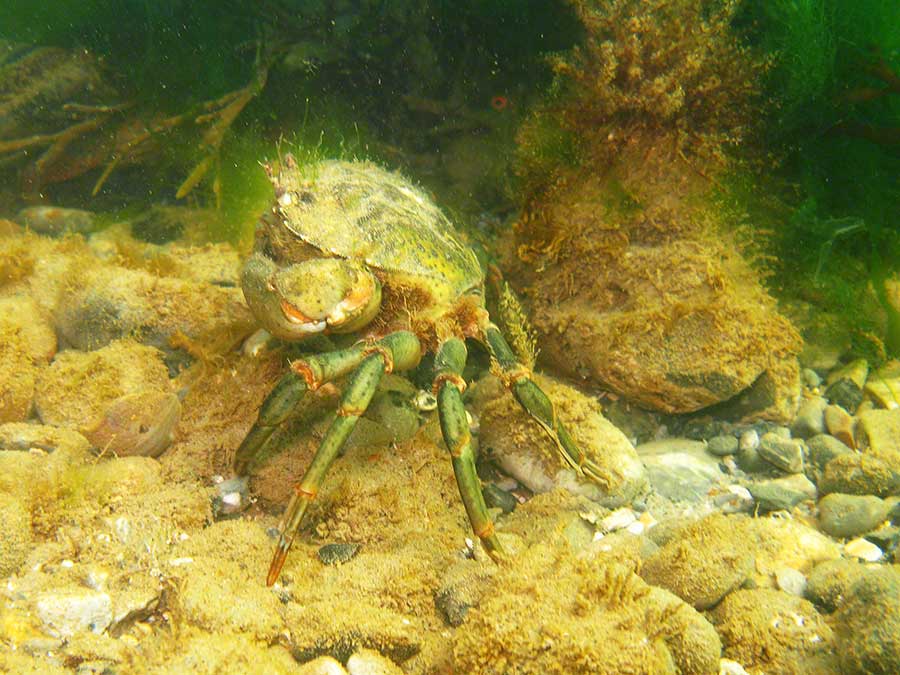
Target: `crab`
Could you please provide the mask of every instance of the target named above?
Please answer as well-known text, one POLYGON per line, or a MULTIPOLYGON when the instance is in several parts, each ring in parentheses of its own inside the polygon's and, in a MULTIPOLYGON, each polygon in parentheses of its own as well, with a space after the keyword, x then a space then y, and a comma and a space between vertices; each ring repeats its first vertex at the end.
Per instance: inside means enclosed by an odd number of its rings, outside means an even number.
POLYGON ((501 560, 503 550, 486 507, 476 470, 473 443, 462 396, 467 386, 462 374, 467 358, 466 338, 485 345, 496 371, 524 409, 554 440, 564 461, 578 473, 599 481, 598 467, 581 451, 557 416, 552 402, 532 379, 529 368, 522 364, 486 310, 484 298, 485 274, 473 250, 463 243, 450 221, 426 194, 408 180, 371 162, 329 160, 301 165, 287 155, 278 166, 265 166, 275 192, 274 203, 257 224, 254 250, 242 271, 242 287, 248 305, 263 327, 274 336, 291 343, 325 335, 343 337, 347 347, 296 358, 263 402, 255 422, 236 451, 233 468, 237 476, 245 476, 274 430, 285 420, 307 392, 338 379, 347 378, 334 419, 292 495, 280 523, 278 543, 266 578, 269 587, 277 580, 307 510, 360 416, 365 412, 384 373, 415 369, 426 350, 435 353, 433 387, 442 431, 462 499, 473 531, 492 560, 501 560))

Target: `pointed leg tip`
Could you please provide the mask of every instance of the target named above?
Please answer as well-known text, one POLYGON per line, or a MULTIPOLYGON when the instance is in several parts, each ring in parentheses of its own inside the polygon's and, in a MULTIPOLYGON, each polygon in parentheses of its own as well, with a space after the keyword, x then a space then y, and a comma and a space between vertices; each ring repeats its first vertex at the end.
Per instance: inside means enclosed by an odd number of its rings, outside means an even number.
POLYGON ((268 587, 272 586, 278 578, 284 565, 292 543, 282 535, 279 541, 278 546, 273 556, 267 576, 266 583, 268 587))

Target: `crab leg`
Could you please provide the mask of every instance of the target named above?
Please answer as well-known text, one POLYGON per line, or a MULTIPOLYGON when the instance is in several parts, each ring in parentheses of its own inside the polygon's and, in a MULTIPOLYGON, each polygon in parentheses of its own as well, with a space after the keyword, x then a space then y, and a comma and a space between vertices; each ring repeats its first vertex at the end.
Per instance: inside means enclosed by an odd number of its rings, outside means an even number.
POLYGON ((464 342, 457 338, 450 338, 442 344, 435 358, 434 390, 438 401, 438 409, 443 436, 449 451, 460 494, 474 532, 479 537, 485 550, 495 560, 499 559, 502 549, 487 511, 479 479, 476 472, 472 440, 465 409, 462 400, 462 394, 466 385, 461 375, 467 358, 467 352, 464 342))
POLYGON ((372 345, 359 344, 347 349, 309 356, 292 362, 290 370, 281 378, 262 404, 256 421, 237 450, 233 463, 233 471, 240 476, 246 475, 265 444, 279 425, 285 421, 304 396, 308 390, 314 390, 323 384, 340 378, 354 370, 371 350, 385 348, 391 355, 398 350, 405 355, 419 349, 417 338, 412 333, 398 332, 389 335, 372 345))
POLYGON ((502 372, 502 379, 506 387, 511 390, 517 400, 527 413, 541 426, 555 442, 564 461, 578 473, 602 484, 606 482, 598 466, 585 455, 572 438, 565 426, 558 418, 553 404, 542 389, 532 380, 530 370, 519 362, 513 351, 495 324, 488 324, 484 331, 487 346, 499 365, 502 372))
POLYGON ((420 343, 413 333, 399 332, 390 335, 376 343, 362 348, 359 363, 352 375, 343 394, 335 417, 302 479, 294 488, 294 493, 281 520, 279 541, 267 577, 267 586, 273 585, 280 573, 308 506, 316 496, 330 466, 341 450, 359 418, 366 410, 377 388, 383 374, 394 369, 405 370, 415 367, 418 363, 421 353, 420 343))

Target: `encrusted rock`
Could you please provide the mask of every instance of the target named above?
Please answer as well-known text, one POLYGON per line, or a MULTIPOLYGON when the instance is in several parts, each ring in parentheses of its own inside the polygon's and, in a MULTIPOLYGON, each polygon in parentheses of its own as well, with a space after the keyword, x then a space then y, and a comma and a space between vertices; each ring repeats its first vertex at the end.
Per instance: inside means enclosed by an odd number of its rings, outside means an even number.
POLYGON ((885 567, 867 572, 851 586, 835 616, 836 650, 845 673, 852 674, 892 675, 900 671, 900 571, 893 567, 885 567))
POLYGON ((0 537, 0 579, 15 573, 25 559, 30 547, 32 535, 30 514, 21 501, 6 493, 0 492, 0 523, 2 527, 2 537, 0 537))
POLYGON ((112 601, 109 593, 86 589, 73 588, 48 591, 40 595, 36 602, 36 612, 48 631, 53 635, 66 638, 71 637, 81 631, 90 631, 101 634, 112 622, 112 601))

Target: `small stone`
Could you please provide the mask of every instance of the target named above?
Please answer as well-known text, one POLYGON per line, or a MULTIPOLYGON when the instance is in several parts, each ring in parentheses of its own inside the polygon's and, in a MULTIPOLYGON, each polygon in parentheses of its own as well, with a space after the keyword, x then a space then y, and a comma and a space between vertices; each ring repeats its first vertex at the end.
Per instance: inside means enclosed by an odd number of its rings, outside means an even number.
POLYGON ((487 483, 483 489, 483 494, 487 508, 499 508, 504 513, 511 513, 518 505, 518 501, 514 495, 492 483, 487 483))
POLYGON ((771 432, 763 435, 760 440, 759 453, 762 458, 777 468, 788 473, 800 473, 803 469, 803 445, 801 441, 790 439, 785 439, 771 432))
POLYGON ((723 456, 736 454, 739 448, 739 444, 738 439, 730 435, 719 435, 709 439, 707 446, 707 451, 717 456, 723 456))
POLYGON ((640 445, 636 449, 647 470, 651 485, 656 493, 673 501, 695 502, 704 499, 712 486, 724 476, 719 468, 717 461, 707 453, 705 443, 682 438, 671 438, 658 441, 653 441, 640 445))
POLYGON ((453 586, 439 590, 434 597, 434 603, 436 608, 449 626, 454 627, 460 626, 464 621, 471 604, 462 599, 457 591, 453 586))
POLYGON ((838 558, 831 560, 827 560, 817 564, 808 577, 806 597, 817 605, 823 611, 831 613, 843 602, 853 584, 868 573, 868 566, 855 559, 838 558))
POLYGON ((321 656, 304 664, 297 673, 297 675, 348 675, 347 672, 339 662, 330 656, 321 656))
POLYGON ((608 532, 626 528, 635 522, 637 519, 635 512, 626 507, 618 509, 601 520, 599 524, 601 529, 608 532))
POLYGON ((736 456, 737 465, 742 471, 752 474, 774 474, 774 467, 761 456, 758 447, 755 448, 742 448, 736 456))
POLYGON ((840 406, 851 413, 855 412, 862 399, 862 395, 869 369, 866 359, 856 359, 828 375, 827 382, 826 397, 832 403, 840 406))
POLYGON ((807 585, 807 579, 800 571, 790 567, 781 567, 775 571, 776 583, 781 590, 792 595, 804 597, 807 585))
POLYGON ((828 402, 824 397, 816 396, 807 399, 802 403, 791 427, 792 435, 801 438, 807 438, 814 435, 823 433, 825 430, 825 422, 824 415, 828 402))
POLYGON ((711 502, 724 513, 733 513, 748 512, 753 508, 754 502, 754 498, 750 492, 746 487, 734 484, 727 486, 726 490, 712 496, 711 502))
POLYGON ((818 387, 822 383, 822 379, 816 372, 816 371, 810 368, 802 368, 800 374, 801 380, 803 384, 812 389, 818 387))
POLYGON ((871 374, 866 382, 865 391, 883 408, 892 409, 900 407, 900 360, 893 359, 880 367, 876 372, 871 374))
POLYGON ((361 649, 350 657, 347 662, 347 669, 350 675, 404 675, 403 671, 394 663, 374 650, 366 649, 361 649))
POLYGON ((885 520, 891 508, 891 504, 875 496, 832 493, 822 498, 819 502, 819 526, 825 533, 838 538, 844 538, 853 537, 875 529, 879 524, 885 520))
POLYGON ((68 233, 87 233, 95 227, 95 215, 91 212, 83 210, 45 205, 25 208, 20 211, 17 216, 17 221, 35 232, 52 236, 68 233))
POLYGON ((854 418, 845 410, 840 406, 831 404, 826 407, 824 413, 825 426, 829 434, 836 438, 849 447, 856 448, 856 443, 854 434, 855 422, 854 418))
POLYGON ((859 428, 861 440, 867 448, 867 452, 884 459, 900 468, 900 409, 893 409, 889 410, 880 409, 867 411, 860 415, 859 422, 859 428))
POLYGON ((328 565, 343 564, 354 558, 362 545, 355 543, 332 543, 321 546, 318 551, 318 557, 323 564, 328 565))
POLYGON ((883 556, 883 551, 876 545, 863 538, 858 538, 850 541, 845 544, 844 549, 845 554, 858 558, 867 562, 878 562, 883 556))
POLYGON ((760 439, 758 432, 754 429, 749 429, 741 434, 739 441, 739 449, 743 451, 752 450, 756 450, 759 446, 760 439))
POLYGON ((241 513, 250 504, 248 485, 248 479, 244 477, 235 477, 228 480, 221 480, 216 483, 216 493, 212 500, 213 515, 217 519, 233 517, 241 513))
POLYGON ((100 634, 112 623, 112 601, 108 593, 85 589, 73 589, 48 592, 41 594, 36 603, 36 612, 50 634, 57 637, 71 637, 81 631, 90 631, 100 634))
POLYGON ((806 443, 809 453, 809 458, 812 466, 821 471, 830 460, 840 455, 853 453, 852 449, 836 438, 827 434, 820 434, 807 439, 806 443))
POLYGON ((719 675, 749 675, 742 665, 739 663, 730 659, 722 658, 719 664, 719 675))
POLYGON ((802 473, 748 485, 748 490, 756 501, 760 511, 764 513, 775 511, 789 511, 800 502, 807 499, 814 499, 816 494, 815 486, 802 473))

